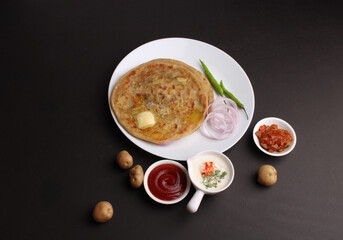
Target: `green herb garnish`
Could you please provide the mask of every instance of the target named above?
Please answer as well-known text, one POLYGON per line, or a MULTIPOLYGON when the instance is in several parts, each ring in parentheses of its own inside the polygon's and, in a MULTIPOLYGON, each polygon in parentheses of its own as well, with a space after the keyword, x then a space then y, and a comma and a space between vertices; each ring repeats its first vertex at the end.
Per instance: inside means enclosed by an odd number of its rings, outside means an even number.
POLYGON ((206 173, 203 175, 203 178, 202 185, 203 183, 206 188, 206 189, 213 188, 217 188, 218 184, 219 183, 220 183, 223 178, 227 175, 227 172, 223 171, 222 173, 220 170, 216 170, 215 172, 211 172, 208 176, 206 173))

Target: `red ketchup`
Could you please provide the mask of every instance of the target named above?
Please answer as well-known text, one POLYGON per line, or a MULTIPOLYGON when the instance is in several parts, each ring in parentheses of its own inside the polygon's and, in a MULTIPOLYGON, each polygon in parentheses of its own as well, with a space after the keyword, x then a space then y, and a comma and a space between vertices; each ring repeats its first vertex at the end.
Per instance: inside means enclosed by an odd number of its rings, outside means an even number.
POLYGON ((157 198, 161 200, 168 201, 174 200, 180 197, 185 192, 187 184, 187 177, 183 170, 179 167, 175 165, 171 164, 163 164, 154 168, 150 173, 148 179, 148 187, 151 193, 157 198))

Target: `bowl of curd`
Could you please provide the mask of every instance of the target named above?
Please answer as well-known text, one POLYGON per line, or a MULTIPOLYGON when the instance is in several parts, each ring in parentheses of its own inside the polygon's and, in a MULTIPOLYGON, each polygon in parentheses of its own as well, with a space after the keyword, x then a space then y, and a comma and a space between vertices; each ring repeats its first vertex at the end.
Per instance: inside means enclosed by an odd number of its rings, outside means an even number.
POLYGON ((229 158, 225 155, 219 152, 213 151, 203 151, 187 160, 188 170, 191 181, 195 187, 196 191, 192 198, 189 202, 187 206, 187 210, 192 213, 197 211, 204 195, 206 194, 213 195, 219 193, 223 191, 229 187, 233 181, 235 172, 233 165, 229 158))

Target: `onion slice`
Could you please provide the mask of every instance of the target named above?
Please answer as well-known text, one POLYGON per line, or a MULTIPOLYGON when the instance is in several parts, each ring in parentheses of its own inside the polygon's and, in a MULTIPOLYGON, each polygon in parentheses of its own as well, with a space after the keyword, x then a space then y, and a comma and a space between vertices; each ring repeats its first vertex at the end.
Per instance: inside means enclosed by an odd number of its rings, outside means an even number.
POLYGON ((222 140, 231 137, 236 130, 239 126, 240 120, 238 112, 238 108, 235 102, 229 98, 223 97, 216 98, 212 104, 210 104, 207 110, 207 115, 204 122, 200 128, 200 131, 206 136, 210 138, 215 139, 222 140))

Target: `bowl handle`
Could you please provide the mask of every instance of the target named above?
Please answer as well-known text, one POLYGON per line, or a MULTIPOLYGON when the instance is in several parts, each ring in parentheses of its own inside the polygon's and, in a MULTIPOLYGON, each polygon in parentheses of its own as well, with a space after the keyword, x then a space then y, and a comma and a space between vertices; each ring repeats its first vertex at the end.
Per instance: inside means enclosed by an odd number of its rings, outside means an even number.
POLYGON ((196 190, 195 194, 193 196, 187 205, 187 210, 191 213, 195 213, 198 209, 204 195, 204 192, 200 190, 196 190))

